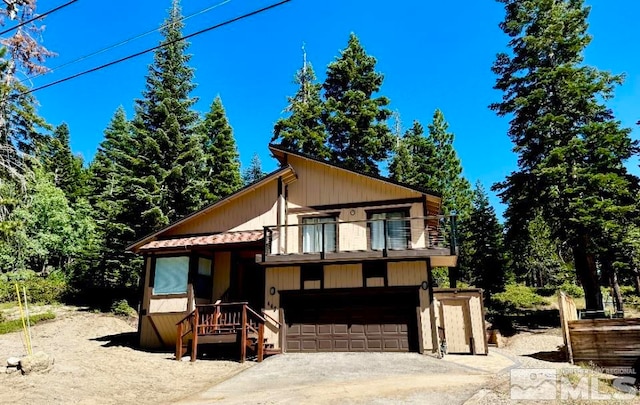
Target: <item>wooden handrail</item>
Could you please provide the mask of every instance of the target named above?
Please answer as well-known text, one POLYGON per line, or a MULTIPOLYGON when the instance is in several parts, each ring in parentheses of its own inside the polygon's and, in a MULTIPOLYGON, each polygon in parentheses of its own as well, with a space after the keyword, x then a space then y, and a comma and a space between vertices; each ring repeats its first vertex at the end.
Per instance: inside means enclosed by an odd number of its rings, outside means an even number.
POLYGON ((184 322, 189 318, 195 314, 195 310, 186 315, 186 316, 176 323, 176 326, 184 322))
POLYGON ((250 313, 256 317, 260 321, 264 323, 266 322, 266 319, 262 316, 256 312, 250 307, 247 305, 245 305, 245 306, 249 313, 250 313))
POLYGON ((283 326, 282 325, 279 321, 275 319, 271 316, 264 312, 262 312, 262 315, 266 318, 267 318, 277 325, 279 327, 283 326))

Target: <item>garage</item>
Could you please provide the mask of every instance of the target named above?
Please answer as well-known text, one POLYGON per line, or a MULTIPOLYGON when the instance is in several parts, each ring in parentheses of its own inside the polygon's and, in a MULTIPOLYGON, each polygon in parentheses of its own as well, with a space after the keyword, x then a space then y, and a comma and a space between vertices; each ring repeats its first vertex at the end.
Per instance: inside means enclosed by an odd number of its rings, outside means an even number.
POLYGON ((416 287, 399 287, 395 288, 342 289, 332 290, 281 291, 282 305, 285 314, 286 344, 286 352, 330 352, 334 351, 375 352, 390 351, 397 352, 418 351, 418 334, 416 309, 418 305, 418 291, 416 287))

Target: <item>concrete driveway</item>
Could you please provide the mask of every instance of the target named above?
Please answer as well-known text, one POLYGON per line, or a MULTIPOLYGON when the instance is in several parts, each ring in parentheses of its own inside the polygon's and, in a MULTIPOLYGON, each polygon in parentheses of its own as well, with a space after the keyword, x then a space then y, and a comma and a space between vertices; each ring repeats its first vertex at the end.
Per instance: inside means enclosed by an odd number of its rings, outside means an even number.
POLYGON ((272 357, 232 378, 184 400, 178 404, 337 404, 444 404, 451 405, 464 403, 501 368, 513 364, 507 360, 489 356, 476 356, 448 357, 444 360, 412 353, 315 353, 311 354, 288 354, 272 357), (475 367, 483 364, 492 364, 489 368, 475 367))

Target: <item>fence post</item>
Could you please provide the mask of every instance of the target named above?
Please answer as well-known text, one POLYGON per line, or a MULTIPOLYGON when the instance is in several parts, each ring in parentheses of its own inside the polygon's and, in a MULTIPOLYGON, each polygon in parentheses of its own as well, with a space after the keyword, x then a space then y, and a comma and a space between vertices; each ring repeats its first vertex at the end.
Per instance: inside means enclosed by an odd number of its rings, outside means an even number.
POLYGON ((241 336, 241 341, 240 354, 241 358, 239 362, 244 363, 246 356, 247 333, 247 319, 246 304, 242 305, 241 336))

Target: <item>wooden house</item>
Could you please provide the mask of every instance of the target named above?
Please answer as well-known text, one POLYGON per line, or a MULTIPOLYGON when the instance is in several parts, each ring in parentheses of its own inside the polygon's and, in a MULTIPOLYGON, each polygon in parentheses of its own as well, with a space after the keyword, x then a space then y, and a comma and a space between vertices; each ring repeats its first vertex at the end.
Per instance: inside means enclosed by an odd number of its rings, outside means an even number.
POLYGON ((252 349, 260 360, 265 352, 367 351, 413 351, 422 353, 439 352, 441 340, 449 335, 461 344, 459 351, 485 354, 481 292, 477 290, 450 290, 434 293, 431 270, 435 266, 455 266, 457 259, 455 241, 446 240, 455 221, 441 215, 441 199, 438 195, 380 177, 351 171, 334 164, 271 145, 270 149, 281 165, 279 169, 230 196, 200 210, 131 245, 129 249, 144 256, 145 266, 139 328, 141 347, 152 348, 176 345, 176 355, 179 359, 189 347, 194 355, 199 343, 240 342, 241 357, 252 349))

